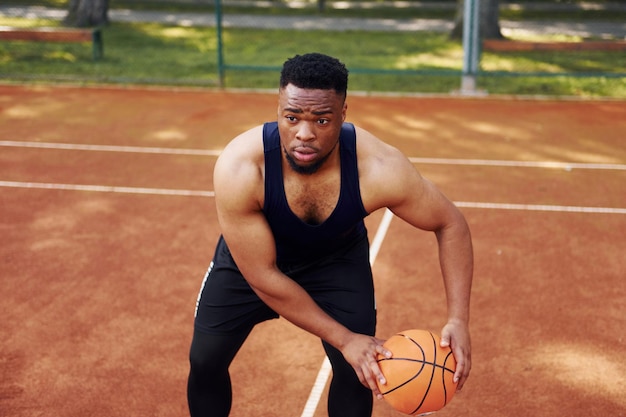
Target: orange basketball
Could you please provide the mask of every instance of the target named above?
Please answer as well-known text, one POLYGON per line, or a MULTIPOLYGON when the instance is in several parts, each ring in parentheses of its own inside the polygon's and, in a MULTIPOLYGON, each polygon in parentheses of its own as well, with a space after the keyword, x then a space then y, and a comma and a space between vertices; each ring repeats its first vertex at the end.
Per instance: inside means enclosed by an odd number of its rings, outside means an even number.
POLYGON ((385 399, 395 410, 410 415, 420 415, 440 410, 451 400, 456 390, 456 385, 453 381, 456 363, 450 348, 441 348, 440 343, 440 337, 426 330, 413 330, 404 331, 394 335, 385 342, 384 346, 392 352, 392 358, 386 358, 379 354, 378 362, 382 372, 386 379, 386 385, 379 384, 379 388, 385 399))

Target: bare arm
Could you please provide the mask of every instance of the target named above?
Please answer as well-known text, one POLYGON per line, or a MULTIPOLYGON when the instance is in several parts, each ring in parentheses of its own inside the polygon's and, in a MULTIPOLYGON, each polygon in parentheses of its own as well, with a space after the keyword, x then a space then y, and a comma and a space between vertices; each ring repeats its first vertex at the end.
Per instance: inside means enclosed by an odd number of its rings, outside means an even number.
POLYGON ((362 195, 367 209, 371 210, 386 206, 396 215, 415 227, 424 230, 434 232, 437 238, 440 264, 446 293, 448 316, 446 325, 442 328, 442 346, 451 345, 457 364, 455 378, 458 382, 458 389, 462 388, 469 374, 471 367, 471 346, 469 332, 469 316, 470 296, 473 272, 473 251, 469 228, 464 217, 454 204, 450 201, 429 181, 421 176, 407 158, 395 149, 379 142, 365 131, 360 131, 365 155, 375 155, 364 159, 369 162, 363 168, 362 195))
POLYGON ((275 241, 270 228, 261 210, 262 206, 264 185, 262 166, 252 155, 262 158, 263 153, 250 148, 250 143, 260 143, 256 135, 260 134, 253 130, 236 139, 223 153, 218 160, 215 170, 214 181, 218 217, 224 238, 228 244, 233 257, 244 277, 258 296, 277 313, 296 325, 326 341, 341 351, 348 362, 352 365, 363 384, 371 388, 377 396, 380 396, 375 380, 383 378, 375 360, 376 353, 385 353, 380 340, 368 336, 355 334, 326 314, 314 301, 302 287, 281 272, 276 265, 275 241))

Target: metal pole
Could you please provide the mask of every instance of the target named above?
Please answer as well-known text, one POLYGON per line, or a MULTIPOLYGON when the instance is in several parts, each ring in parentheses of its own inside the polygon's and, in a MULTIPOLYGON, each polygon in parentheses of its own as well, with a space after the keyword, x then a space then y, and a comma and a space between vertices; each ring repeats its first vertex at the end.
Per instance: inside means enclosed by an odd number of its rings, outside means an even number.
POLYGON ((222 15, 221 0, 215 0, 216 31, 217 45, 217 61, 218 83, 219 87, 222 88, 225 86, 224 73, 223 45, 222 30, 222 15))
POLYGON ((479 40, 479 0, 465 0, 464 5, 463 45, 464 52, 463 69, 461 84, 461 94, 476 94, 476 77, 478 72, 479 40))

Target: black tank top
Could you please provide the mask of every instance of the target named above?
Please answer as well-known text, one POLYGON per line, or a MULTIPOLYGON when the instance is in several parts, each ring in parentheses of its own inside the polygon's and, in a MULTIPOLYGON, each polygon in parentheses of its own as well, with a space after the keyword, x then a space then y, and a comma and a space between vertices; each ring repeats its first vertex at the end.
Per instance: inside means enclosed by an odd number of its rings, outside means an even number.
POLYGON ((366 232, 363 220, 368 214, 363 205, 360 193, 356 149, 356 134, 353 124, 344 123, 341 130, 340 139, 341 186, 338 202, 333 212, 323 223, 315 225, 308 224, 296 216, 291 210, 287 201, 283 182, 282 163, 282 151, 277 122, 264 124, 263 135, 265 158, 265 193, 263 210, 275 238, 277 253, 277 264, 287 264, 304 262, 330 255, 336 251, 349 246, 365 236, 366 232))

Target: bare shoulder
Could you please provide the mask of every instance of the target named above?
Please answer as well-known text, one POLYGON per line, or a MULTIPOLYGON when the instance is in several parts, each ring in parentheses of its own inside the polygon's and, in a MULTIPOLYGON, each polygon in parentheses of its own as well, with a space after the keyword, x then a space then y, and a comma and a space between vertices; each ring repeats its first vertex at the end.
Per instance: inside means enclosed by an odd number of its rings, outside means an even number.
POLYGON ((262 126, 257 126, 235 137, 224 149, 218 158, 214 171, 214 188, 218 204, 222 201, 228 202, 238 200, 236 204, 241 204, 243 199, 255 199, 262 198, 263 187, 259 187, 263 180, 264 158, 262 135, 262 126))
POLYGON ((367 167, 368 172, 375 168, 394 167, 400 164, 399 168, 405 169, 411 165, 407 157, 397 148, 385 142, 366 130, 356 126, 357 136, 357 149, 359 160, 359 166, 367 167))
POLYGON ((240 163, 249 160, 256 160, 258 157, 263 155, 262 131, 263 127, 259 125, 242 133, 230 141, 223 150, 218 159, 218 163, 227 163, 236 161, 240 163))
POLYGON ((390 209, 393 213, 407 222, 420 229, 434 231, 456 222, 464 222, 460 213, 451 201, 430 181, 422 176, 411 161, 402 152, 378 139, 373 135, 363 130, 357 130, 357 149, 361 195, 365 209, 369 212, 385 207, 390 209))
POLYGON ((418 191, 422 182, 422 177, 407 157, 401 151, 378 138, 364 129, 357 128, 357 148, 361 194, 365 207, 369 212, 384 207, 391 207, 399 203, 406 195, 408 190, 418 191))

